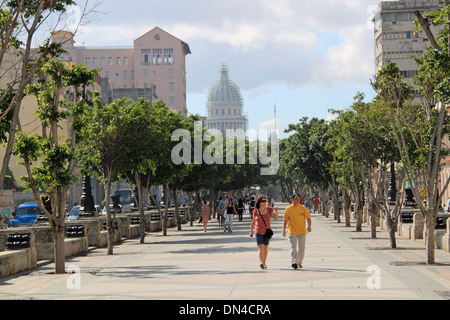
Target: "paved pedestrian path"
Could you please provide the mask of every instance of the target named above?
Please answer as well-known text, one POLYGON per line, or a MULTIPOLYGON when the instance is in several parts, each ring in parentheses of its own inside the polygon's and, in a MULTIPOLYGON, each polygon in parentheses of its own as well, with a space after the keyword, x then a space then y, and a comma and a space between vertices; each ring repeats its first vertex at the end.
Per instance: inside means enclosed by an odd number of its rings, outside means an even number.
POLYGON ((0 279, 0 299, 67 300, 149 299, 194 300, 287 300, 322 299, 329 300, 364 299, 429 299, 433 300, 450 299, 450 254, 440 250, 436 251, 436 265, 430 266, 424 265, 426 253, 424 243, 398 237, 398 249, 390 249, 387 233, 378 230, 377 239, 371 239, 369 228, 365 225, 362 232, 355 232, 355 226, 349 227, 318 214, 312 214, 312 232, 307 236, 306 253, 302 269, 293 270, 290 266, 288 239, 282 237, 282 215, 285 209, 280 207, 280 220, 271 222, 275 233, 270 245, 266 271, 260 269, 255 238, 249 238, 250 218, 246 213, 243 222, 234 221, 234 233, 225 233, 213 219, 208 223, 208 231, 204 234, 202 224, 195 222, 192 227, 185 223, 181 232, 172 227, 164 238, 160 233, 149 233, 141 245, 137 239, 127 240, 114 247, 114 255, 106 256, 106 248, 95 249, 84 255, 66 259, 66 267, 75 273, 59 275, 53 275, 53 264, 49 264, 27 272, 0 279))

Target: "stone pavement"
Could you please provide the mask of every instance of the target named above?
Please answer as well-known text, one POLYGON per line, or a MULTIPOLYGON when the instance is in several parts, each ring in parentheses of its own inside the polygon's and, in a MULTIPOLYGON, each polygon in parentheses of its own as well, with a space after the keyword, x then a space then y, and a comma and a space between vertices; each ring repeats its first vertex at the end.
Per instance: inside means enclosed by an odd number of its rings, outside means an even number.
POLYGON ((346 300, 350 299, 419 300, 441 300, 450 299, 450 254, 436 249, 436 265, 430 266, 424 264, 426 253, 424 243, 397 237, 399 249, 389 249, 388 233, 378 230, 376 239, 371 239, 369 227, 364 226, 362 232, 355 232, 354 224, 350 227, 318 214, 312 214, 312 232, 307 236, 306 253, 302 269, 295 270, 290 267, 289 242, 281 236, 283 205, 280 209, 280 220, 271 222, 275 233, 269 247, 268 269, 260 270, 255 238, 249 238, 250 218, 246 213, 243 222, 234 221, 234 233, 224 233, 215 220, 209 221, 208 232, 204 233, 202 224, 195 222, 193 226, 183 225, 183 231, 178 231, 174 228, 168 229, 168 236, 162 237, 160 232, 147 234, 144 245, 137 239, 126 240, 114 247, 114 255, 106 256, 106 248, 95 249, 84 255, 66 259, 66 268, 74 273, 53 275, 53 264, 44 265, 33 270, 0 279, 0 300, 142 300, 151 299, 188 300, 193 302, 199 300, 265 301, 270 300, 346 300))

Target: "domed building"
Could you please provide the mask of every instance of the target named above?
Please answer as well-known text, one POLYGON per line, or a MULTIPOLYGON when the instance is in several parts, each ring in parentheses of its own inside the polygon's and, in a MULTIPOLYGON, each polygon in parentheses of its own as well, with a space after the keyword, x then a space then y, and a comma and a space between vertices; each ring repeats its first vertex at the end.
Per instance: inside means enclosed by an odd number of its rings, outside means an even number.
POLYGON ((219 82, 211 87, 209 93, 207 104, 207 117, 205 123, 208 129, 219 129, 225 136, 227 128, 233 130, 242 129, 245 135, 247 128, 247 117, 244 113, 242 96, 239 87, 229 79, 229 74, 227 66, 223 64, 220 73, 219 82))

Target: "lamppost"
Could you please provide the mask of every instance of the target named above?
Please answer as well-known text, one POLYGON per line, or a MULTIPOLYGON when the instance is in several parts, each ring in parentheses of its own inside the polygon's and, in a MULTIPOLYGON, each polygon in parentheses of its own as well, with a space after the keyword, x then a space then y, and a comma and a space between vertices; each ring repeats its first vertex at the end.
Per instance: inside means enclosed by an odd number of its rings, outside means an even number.
MULTIPOLYGON (((89 175, 85 171, 83 175, 82 189, 82 193, 80 202, 79 217, 91 217, 98 216, 96 209, 95 211, 95 206, 94 199, 92 195, 91 180, 89 175)), ((83 90, 82 94, 82 98, 88 105, 92 105, 86 98, 86 93, 85 86, 83 83, 82 90, 83 90)))
POLYGON ((396 196, 397 192, 396 185, 395 169, 395 165, 393 161, 391 164, 390 173, 389 188, 388 193, 389 201, 390 205, 395 205, 396 203, 396 196))
POLYGON ((79 216, 82 217, 92 217, 97 216, 97 212, 96 212, 94 203, 94 199, 92 195, 91 184, 90 176, 84 172, 82 186, 81 205, 79 211, 79 216))

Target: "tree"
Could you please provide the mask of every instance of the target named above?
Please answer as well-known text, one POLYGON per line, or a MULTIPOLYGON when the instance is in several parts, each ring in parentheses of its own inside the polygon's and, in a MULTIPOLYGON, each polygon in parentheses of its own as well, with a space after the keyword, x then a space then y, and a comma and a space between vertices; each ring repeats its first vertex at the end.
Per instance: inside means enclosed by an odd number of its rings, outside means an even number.
MULTIPOLYGON (((76 1, 70 0, 56 0, 52 1, 44 0, 20 0, 16 1, 2 1, 0 8, 0 39, 1 43, 0 52, 0 67, 2 67, 3 72, 2 76, 8 72, 15 74, 5 89, 0 96, 0 102, 5 101, 9 101, 9 94, 13 92, 13 97, 10 101, 9 106, 4 110, 0 116, 0 121, 6 117, 11 117, 8 133, 8 140, 4 156, 0 173, 0 188, 2 187, 13 149, 13 146, 18 128, 21 105, 26 87, 30 82, 32 78, 40 67, 42 62, 49 55, 56 57, 62 52, 60 44, 52 43, 49 37, 36 51, 31 47, 38 30, 55 15, 60 16, 52 21, 58 21, 51 26, 56 29, 61 17, 69 6, 74 5, 76 1), (12 66, 8 67, 4 59, 7 54, 16 56, 17 62, 12 66)), ((87 12, 88 0, 86 0, 82 20, 87 12)))
MULTIPOLYGON (((144 222, 143 199, 143 193, 144 185, 152 185, 155 181, 155 174, 161 164, 166 162, 162 159, 162 155, 167 155, 167 150, 171 147, 169 142, 172 126, 168 126, 167 122, 173 116, 178 117, 179 121, 182 121, 183 117, 170 111, 161 100, 151 103, 147 100, 141 99, 136 104, 135 113, 135 119, 140 118, 142 122, 141 138, 135 144, 131 145, 132 150, 124 174, 132 180, 137 187, 138 192, 137 197, 139 200, 138 206, 141 218, 140 231, 140 243, 144 243, 144 222)), ((171 171, 174 176, 182 176, 182 171, 175 173, 171 171)), ((182 124, 184 128, 187 124, 182 124)))
MULTIPOLYGON (((332 156, 325 148, 328 139, 327 130, 327 123, 322 119, 313 118, 308 122, 308 118, 302 118, 297 125, 290 124, 286 132, 293 132, 293 134, 286 139, 285 146, 281 158, 283 164, 284 170, 288 172, 297 180, 300 185, 312 186, 320 191, 322 201, 325 205, 325 210, 324 214, 328 217, 328 191, 331 187, 334 196, 336 197, 337 193, 336 185, 329 169, 332 160, 332 156)), ((335 215, 339 210, 335 208, 335 215)))
POLYGON ((23 178, 28 188, 32 190, 35 201, 46 216, 52 228, 55 248, 55 273, 65 273, 64 239, 65 235, 65 207, 69 188, 76 178, 73 171, 76 146, 76 133, 82 125, 77 119, 88 109, 87 103, 81 98, 81 87, 92 83, 98 70, 90 70, 81 66, 73 66, 67 69, 67 63, 54 59, 43 66, 42 71, 43 78, 39 81, 38 85, 29 86, 29 90, 35 94, 38 100, 38 116, 42 123, 43 133, 30 136, 25 132, 20 131, 16 138, 14 146, 14 154, 22 159, 28 175, 23 178), (62 140, 59 131, 60 123, 69 119, 73 121, 65 140, 62 140), (74 88, 74 100, 70 101, 61 98, 61 89, 70 87, 74 88), (51 199, 52 211, 47 210, 40 196, 41 191, 47 193, 51 199), (35 164, 41 156, 43 160, 35 164))
POLYGON ((111 184, 114 179, 119 175, 130 170, 129 162, 133 158, 135 149, 133 146, 141 145, 147 137, 146 132, 148 115, 143 112, 148 105, 142 101, 135 102, 127 98, 121 99, 117 99, 110 104, 104 105, 98 97, 95 97, 92 113, 83 119, 86 125, 81 132, 82 140, 80 144, 79 152, 77 156, 85 171, 95 174, 100 177, 105 187, 107 215, 108 243, 107 255, 112 255, 115 232, 114 221, 110 206, 111 184))
MULTIPOLYGON (((426 105, 422 108, 415 104, 408 103, 408 96, 412 90, 409 86, 404 83, 395 64, 389 63, 381 69, 375 78, 373 85, 379 96, 389 111, 388 115, 396 135, 398 146, 411 188, 419 208, 425 219, 425 236, 427 247, 427 264, 433 264, 435 260, 434 228, 436 223, 437 214, 441 198, 450 181, 441 181, 444 190, 439 191, 439 187, 441 159, 446 155, 446 151, 442 149, 442 136, 449 133, 449 118, 447 112, 447 108, 442 105, 438 108, 428 109, 426 105), (418 192, 423 186, 425 190, 425 198, 418 192), (422 201, 426 199, 426 205, 422 201)), ((450 94, 446 93, 449 86, 444 84, 449 80, 450 60, 434 49, 429 48, 421 59, 422 65, 429 72, 442 73, 444 76, 434 88, 434 93, 442 104, 448 104, 450 100, 450 94)), ((424 71, 420 67, 419 72, 424 71)))

